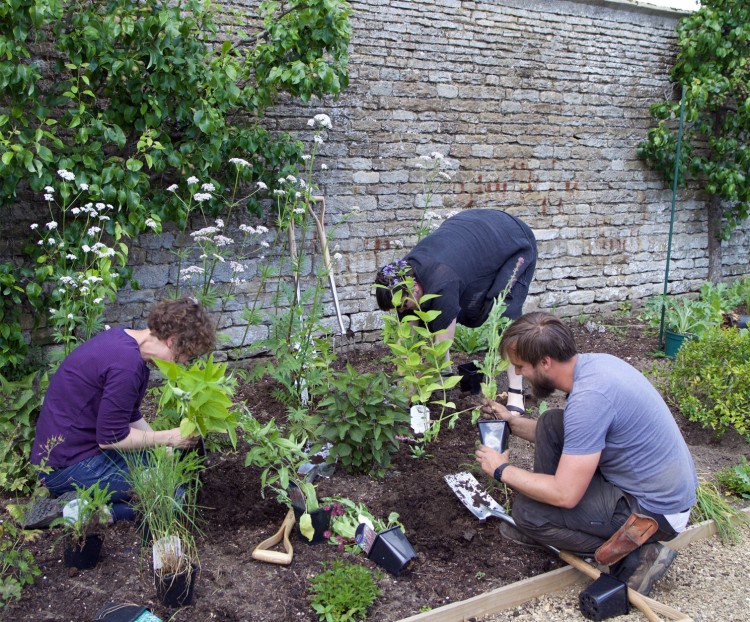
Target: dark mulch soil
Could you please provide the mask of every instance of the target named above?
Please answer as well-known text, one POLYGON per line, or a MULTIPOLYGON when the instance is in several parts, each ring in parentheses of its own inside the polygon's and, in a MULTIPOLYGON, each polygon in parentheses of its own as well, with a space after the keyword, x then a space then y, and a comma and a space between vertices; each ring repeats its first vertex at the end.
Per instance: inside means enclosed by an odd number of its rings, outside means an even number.
MULTIPOLYGON (((59 532, 45 531, 29 545, 43 573, 34 586, 25 590, 22 600, 0 610, 2 620, 90 620, 98 609, 111 600, 144 604, 164 620, 182 621, 199 620, 278 622, 317 620, 309 604, 309 579, 322 570, 321 562, 342 558, 373 568, 379 568, 361 555, 355 556, 329 544, 309 545, 295 533, 293 563, 287 567, 255 561, 250 557, 255 546, 277 530, 287 510, 272 499, 261 497, 258 470, 244 467, 245 446, 234 453, 210 453, 201 498, 205 536, 200 545, 201 570, 192 606, 179 610, 168 610, 156 600, 147 556, 140 554, 140 539, 130 523, 107 527, 102 561, 94 570, 70 572, 63 565, 59 532)), ((364 502, 375 515, 385 517, 392 511, 398 512, 418 556, 399 577, 384 573, 379 583, 382 593, 367 619, 376 622, 393 622, 427 609, 455 602, 560 566, 557 558, 545 552, 516 545, 501 538, 494 518, 482 524, 465 509, 442 479, 445 474, 474 469, 473 450, 478 436, 468 416, 462 416, 454 430, 442 429, 438 441, 429 448, 431 459, 413 459, 404 445, 394 460, 394 467, 382 481, 348 475, 340 469, 319 483, 319 496, 337 495, 364 502)), ((658 349, 656 337, 645 335, 641 327, 623 322, 621 326, 595 324, 573 325, 581 351, 609 352, 625 359, 644 372, 669 363, 649 355, 658 349)), ((739 461, 740 454, 748 455, 748 445, 731 433, 717 443, 709 432, 676 417, 690 446, 700 473, 705 476, 739 461)), ((257 418, 283 420, 285 409, 272 399, 270 382, 259 382, 241 387, 241 395, 257 418)), ((339 354, 339 363, 349 362, 362 371, 381 369, 386 351, 380 347, 363 351, 349 351, 339 354)), ((512 461, 528 467, 531 458, 530 445, 511 437, 512 461)), ((456 389, 452 396, 460 408, 470 407, 472 398, 456 389)), ((562 404, 561 395, 547 401, 553 406, 562 404)), ((503 502, 503 490, 495 489, 492 493, 503 502)), ((531 410, 538 405, 529 397, 526 407, 531 410)), ((456 355, 456 363, 467 359, 466 355, 456 355)))

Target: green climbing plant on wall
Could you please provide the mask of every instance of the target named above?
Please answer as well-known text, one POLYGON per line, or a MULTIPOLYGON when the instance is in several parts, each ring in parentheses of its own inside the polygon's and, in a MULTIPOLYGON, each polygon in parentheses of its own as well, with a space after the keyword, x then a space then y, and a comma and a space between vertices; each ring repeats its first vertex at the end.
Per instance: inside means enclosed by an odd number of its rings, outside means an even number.
MULTIPOLYGON (((721 277, 721 241, 727 239, 738 224, 747 218, 750 201, 750 83, 750 3, 746 0, 703 0, 698 11, 680 20, 677 26, 678 48, 677 59, 671 71, 671 80, 685 86, 685 125, 678 168, 679 184, 698 179, 709 196, 706 203, 708 220, 709 280, 716 283, 721 277)), ((651 114, 656 123, 639 147, 639 155, 672 182, 674 177, 678 127, 675 118, 679 118, 680 100, 667 99, 651 106, 651 114)))

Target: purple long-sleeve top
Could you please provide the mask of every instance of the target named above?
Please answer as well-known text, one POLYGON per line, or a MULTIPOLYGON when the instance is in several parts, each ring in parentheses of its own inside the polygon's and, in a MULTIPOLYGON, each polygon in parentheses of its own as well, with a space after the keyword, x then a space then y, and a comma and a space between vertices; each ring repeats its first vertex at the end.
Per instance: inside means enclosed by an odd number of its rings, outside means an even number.
POLYGON ((140 406, 148 384, 149 369, 142 357, 136 340, 119 327, 105 331, 74 349, 63 361, 51 380, 36 427, 36 433, 31 459, 32 463, 39 464, 46 457, 48 441, 61 436, 62 441, 54 446, 46 461, 47 467, 58 468, 70 466, 101 451, 100 445, 116 443, 129 435, 131 423, 141 419, 140 406))

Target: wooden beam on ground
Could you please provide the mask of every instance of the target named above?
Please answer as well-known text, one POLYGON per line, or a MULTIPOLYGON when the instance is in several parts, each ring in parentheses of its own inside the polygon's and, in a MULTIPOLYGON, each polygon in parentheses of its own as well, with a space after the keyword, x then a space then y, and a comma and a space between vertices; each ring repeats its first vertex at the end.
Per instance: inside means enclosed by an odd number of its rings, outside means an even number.
MULTIPOLYGON (((510 609, 548 593, 556 592, 578 583, 583 586, 589 582, 587 578, 570 565, 547 573, 516 582, 460 602, 452 603, 430 611, 414 615, 397 622, 463 622, 467 619, 490 615, 506 609, 510 609)), ((687 547, 690 543, 713 536, 718 532, 714 521, 708 520, 690 527, 668 543, 669 547, 678 551, 687 547)), ((690 618, 670 607, 652 599, 643 597, 655 612, 664 615, 670 619, 688 622, 690 618)), ((741 511, 750 517, 750 507, 741 511)))
POLYGON ((469 618, 475 618, 493 614, 499 611, 517 606, 546 593, 558 591, 577 583, 584 584, 584 576, 569 565, 543 574, 516 582, 466 600, 449 604, 433 610, 406 618, 398 622, 462 622, 469 618))

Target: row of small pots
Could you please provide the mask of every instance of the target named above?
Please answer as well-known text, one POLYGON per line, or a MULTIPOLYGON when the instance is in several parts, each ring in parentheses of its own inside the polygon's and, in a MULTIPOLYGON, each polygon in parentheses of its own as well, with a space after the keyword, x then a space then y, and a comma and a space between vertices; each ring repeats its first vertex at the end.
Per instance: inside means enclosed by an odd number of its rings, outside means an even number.
MULTIPOLYGON (((157 595, 164 605, 170 607, 182 607, 190 605, 193 599, 195 581, 199 568, 197 564, 191 564, 191 569, 175 574, 164 574, 157 572, 153 573, 157 595)), ((83 541, 70 543, 64 551, 63 560, 65 566, 82 570, 92 569, 97 565, 100 558, 103 540, 99 534, 89 534, 83 541)))

